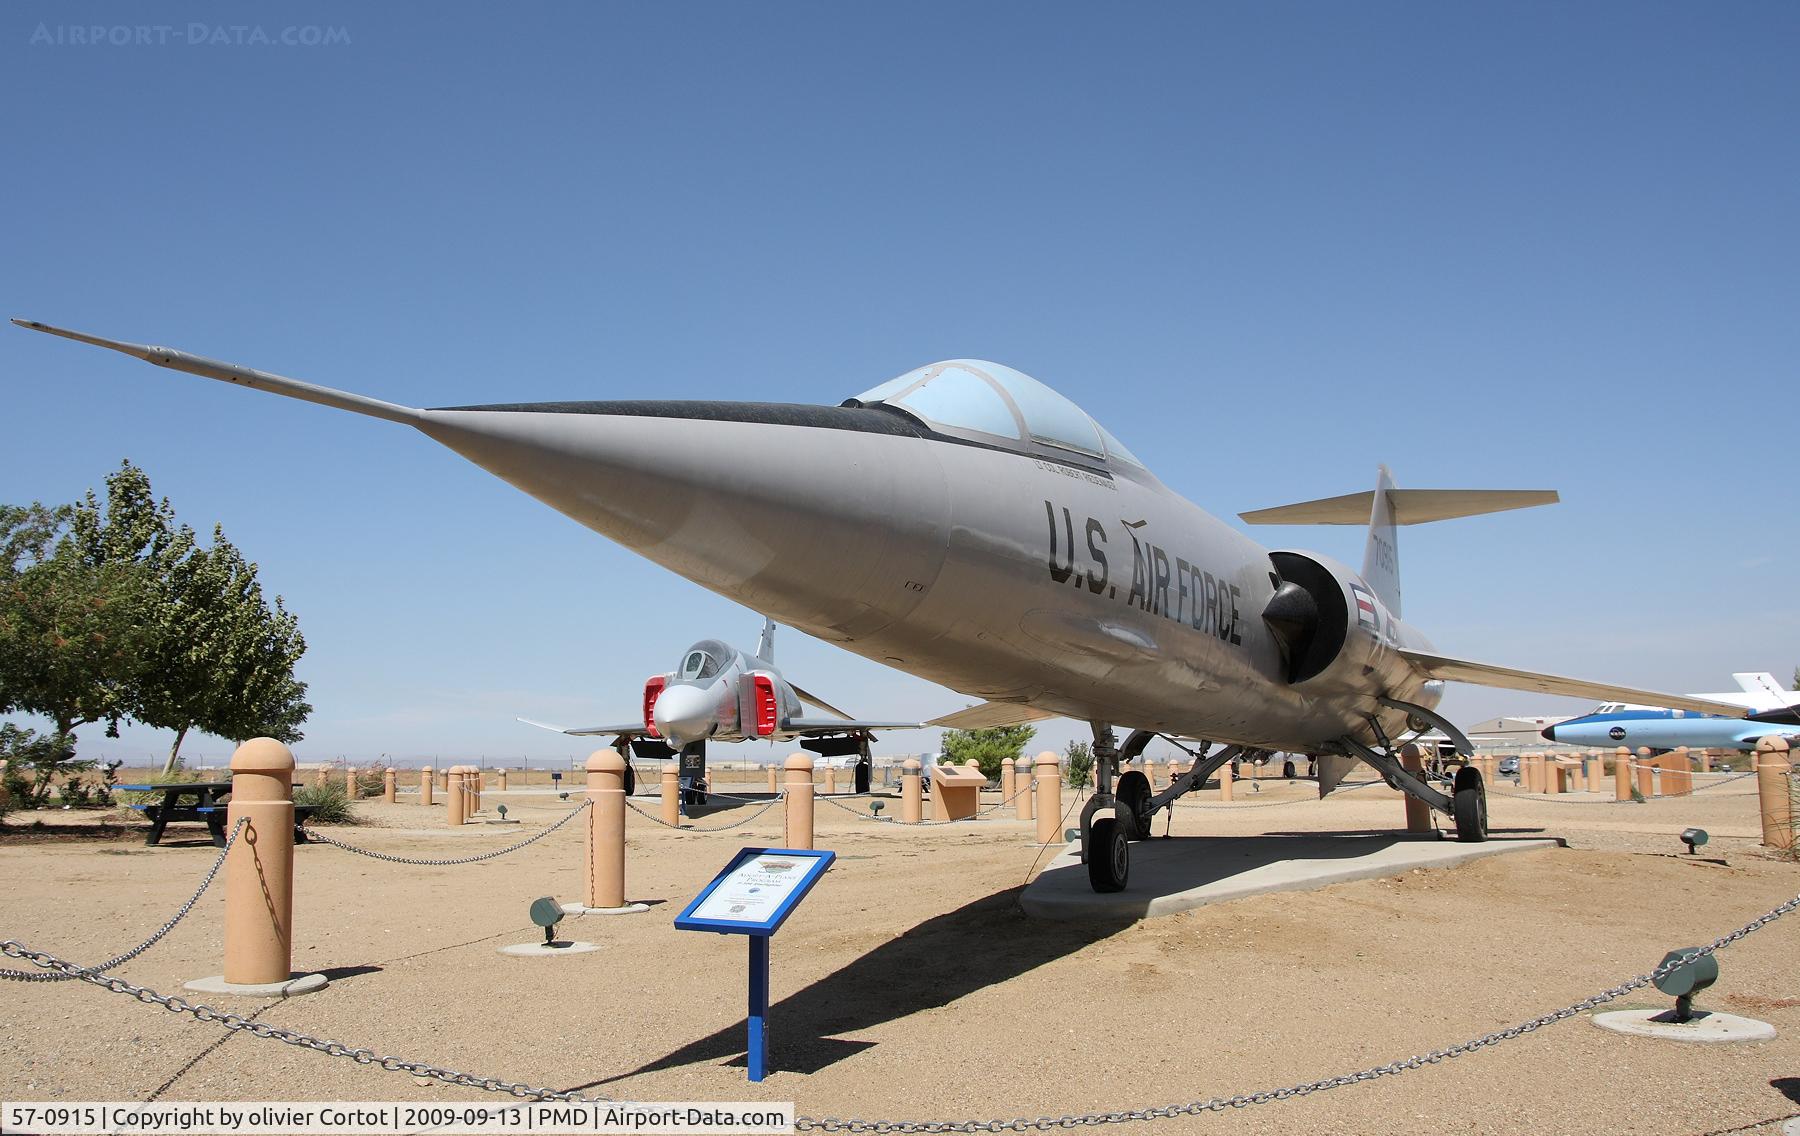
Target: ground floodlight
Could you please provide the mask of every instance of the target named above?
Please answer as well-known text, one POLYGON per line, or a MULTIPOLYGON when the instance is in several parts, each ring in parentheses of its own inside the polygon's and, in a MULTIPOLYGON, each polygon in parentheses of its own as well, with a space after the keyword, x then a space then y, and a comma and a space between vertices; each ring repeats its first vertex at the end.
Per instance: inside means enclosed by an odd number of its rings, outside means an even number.
POLYGON ((568 800, 570 795, 568 791, 564 791, 559 794, 559 799, 564 801, 568 800))
POLYGON ((545 896, 534 900, 530 907, 530 919, 544 929, 546 947, 555 945, 555 931, 564 914, 560 903, 553 897, 545 896))
MULTIPOLYGON (((1671 1020, 1675 1022, 1687 1022, 1693 1017, 1691 1003, 1694 994, 1711 986, 1718 978, 1719 968, 1715 955, 1709 954, 1690 958, 1664 975, 1656 979, 1654 984, 1660 992, 1676 997, 1676 1005, 1671 1020)), ((1700 948, 1684 948, 1672 951, 1665 955, 1658 968, 1681 960, 1686 956, 1692 955, 1700 948)))
POLYGON ((497 810, 500 820, 504 822, 508 810, 505 804, 497 804, 497 810))
POLYGON ((884 802, 877 800, 871 800, 870 805, 873 814, 878 820, 884 806, 884 802))
POLYGON ((1690 855, 1695 853, 1698 847, 1707 843, 1710 835, 1703 829, 1697 828, 1687 828, 1681 832, 1680 839, 1687 847, 1690 855))

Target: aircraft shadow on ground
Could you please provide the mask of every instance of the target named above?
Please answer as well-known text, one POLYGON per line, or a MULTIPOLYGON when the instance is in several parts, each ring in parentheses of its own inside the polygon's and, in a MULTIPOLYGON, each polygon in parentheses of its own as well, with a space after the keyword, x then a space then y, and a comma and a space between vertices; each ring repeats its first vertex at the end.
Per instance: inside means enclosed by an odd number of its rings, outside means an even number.
MULTIPOLYGON (((1017 909, 1018 888, 1010 888, 919 923, 843 967, 770 1006, 770 1068, 788 1072, 813 1073, 878 1043, 832 1036, 865 1030, 926 1010, 943 1007, 968 994, 1005 981, 1076 952, 1131 925, 1134 919, 1120 918, 1081 924, 1052 924, 1030 920, 1017 909)), ((707 1061, 742 1065, 747 1029, 742 1019, 634 1069, 571 1088, 574 1092, 653 1072, 707 1061)), ((781 938, 772 942, 772 966, 781 967, 781 938)), ((734 941, 729 946, 734 966, 745 948, 734 941)))

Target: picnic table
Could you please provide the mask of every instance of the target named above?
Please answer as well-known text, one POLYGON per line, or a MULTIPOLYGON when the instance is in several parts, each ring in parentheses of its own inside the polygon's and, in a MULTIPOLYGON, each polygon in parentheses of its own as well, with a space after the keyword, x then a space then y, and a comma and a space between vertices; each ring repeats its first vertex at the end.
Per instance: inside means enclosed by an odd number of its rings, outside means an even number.
POLYGON ((149 845, 159 844, 166 826, 171 820, 206 823, 214 846, 223 847, 226 841, 225 822, 227 807, 223 800, 231 791, 231 782, 183 782, 119 785, 116 789, 137 792, 161 792, 162 802, 134 804, 130 807, 145 814, 152 823, 145 843, 149 845))
MULTIPOLYGON (((162 802, 133 804, 129 807, 146 815, 151 823, 146 845, 159 845, 165 826, 171 821, 205 822, 214 846, 223 848, 226 843, 226 824, 231 783, 227 782, 190 782, 117 785, 116 790, 139 792, 159 792, 163 794, 162 802)), ((308 843, 302 824, 310 818, 318 806, 314 804, 297 804, 295 808, 295 843, 308 843)))

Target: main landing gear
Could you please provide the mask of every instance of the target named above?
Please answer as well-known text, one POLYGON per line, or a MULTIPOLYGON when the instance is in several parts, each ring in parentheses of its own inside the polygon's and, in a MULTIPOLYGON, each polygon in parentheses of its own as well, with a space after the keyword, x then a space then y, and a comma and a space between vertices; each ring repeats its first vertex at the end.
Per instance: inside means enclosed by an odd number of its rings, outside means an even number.
POLYGON ((1361 760, 1375 768, 1391 786, 1452 819, 1459 842, 1482 843, 1488 836, 1486 789, 1481 772, 1473 766, 1465 766, 1459 770, 1452 784, 1452 792, 1447 794, 1425 781, 1421 774, 1405 768, 1392 745, 1385 741, 1375 749, 1347 735, 1337 741, 1342 753, 1361 760))
POLYGON ((1081 848, 1091 887, 1100 893, 1123 891, 1129 880, 1130 842, 1150 838, 1153 816, 1187 793, 1204 785, 1211 775, 1230 761, 1250 759, 1263 751, 1228 745, 1209 753, 1210 746, 1203 742, 1192 769, 1155 794, 1144 772, 1134 769, 1121 772, 1122 767, 1143 752, 1148 743, 1159 735, 1141 729, 1130 734, 1122 748, 1117 746, 1109 723, 1092 723, 1095 791, 1081 813, 1081 848))

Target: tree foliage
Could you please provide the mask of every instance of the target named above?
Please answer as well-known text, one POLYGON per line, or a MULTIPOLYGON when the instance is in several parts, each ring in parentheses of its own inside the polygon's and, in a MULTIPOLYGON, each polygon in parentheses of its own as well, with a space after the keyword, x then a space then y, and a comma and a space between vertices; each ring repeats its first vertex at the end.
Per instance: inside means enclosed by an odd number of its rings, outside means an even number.
POLYGON ((1073 788, 1085 788, 1090 782, 1092 777, 1093 757, 1091 744, 1083 741, 1070 741, 1066 749, 1066 781, 1073 788))
POLYGON ((107 478, 105 502, 91 490, 75 506, 0 506, 0 634, 0 713, 27 712, 51 719, 73 758, 73 728, 93 721, 129 719, 177 732, 169 763, 173 766, 187 732, 196 729, 235 741, 263 735, 294 742, 310 709, 293 669, 306 648, 295 619, 278 597, 269 605, 257 579, 257 571, 215 526, 211 547, 201 547, 191 527, 177 523, 169 501, 155 498, 146 474, 127 462, 107 478))
POLYGON ((1002 761, 1014 760, 1021 756, 1025 747, 1035 735, 1035 728, 1028 725, 1015 725, 965 731, 961 730, 945 730, 941 743, 945 760, 960 764, 972 759, 976 761, 982 773, 990 779, 998 778, 1002 761))

